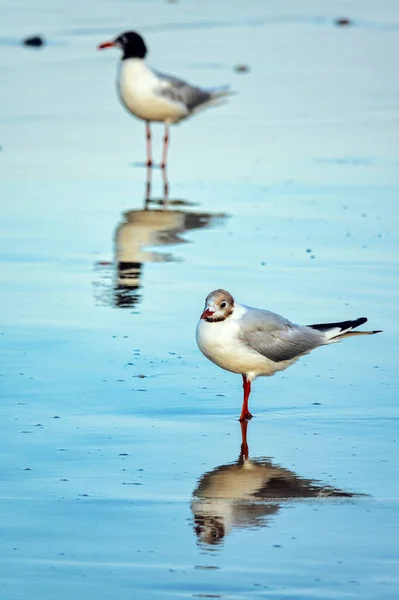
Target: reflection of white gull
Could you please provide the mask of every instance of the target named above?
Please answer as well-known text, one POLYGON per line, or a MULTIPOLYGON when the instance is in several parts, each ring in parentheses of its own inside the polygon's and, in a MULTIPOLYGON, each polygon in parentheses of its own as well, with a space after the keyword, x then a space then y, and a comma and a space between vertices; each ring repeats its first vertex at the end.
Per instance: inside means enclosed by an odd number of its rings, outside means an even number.
POLYGON ((251 382, 259 376, 269 376, 290 366, 302 356, 320 346, 329 344, 351 336, 376 334, 380 331, 352 331, 367 321, 365 317, 341 322, 306 325, 298 325, 275 313, 238 304, 227 290, 217 289, 207 296, 204 309, 197 326, 196 337, 199 348, 208 359, 224 369, 242 375, 243 379, 244 395, 240 421, 252 418, 248 408, 248 400, 251 389, 251 382))
POLYGON ((187 212, 180 210, 132 210, 124 213, 124 219, 117 227, 115 233, 115 260, 117 268, 116 301, 117 306, 131 306, 137 302, 137 295, 133 294, 141 286, 141 276, 142 264, 148 262, 169 262, 176 260, 171 253, 163 253, 145 249, 154 246, 161 246, 182 244, 187 242, 180 235, 186 231, 214 226, 219 221, 225 218, 223 214, 216 214, 187 212))
POLYGON ((147 51, 143 38, 135 32, 125 32, 113 40, 99 44, 98 49, 117 47, 122 48, 123 54, 118 83, 120 98, 127 110, 140 119, 146 121, 147 145, 147 166, 152 166, 150 121, 165 122, 165 128, 162 167, 166 167, 169 138, 169 124, 177 123, 198 111, 213 105, 220 103, 221 99, 230 94, 228 86, 211 89, 203 89, 189 84, 173 76, 160 73, 149 68, 144 61, 147 51))
POLYGON ((223 465, 203 475, 193 493, 191 508, 194 518, 194 527, 199 541, 209 544, 217 544, 234 528, 258 527, 267 526, 266 517, 277 513, 284 501, 304 498, 351 497, 356 495, 321 483, 317 481, 303 478, 297 475, 292 471, 273 464, 269 458, 249 459, 246 437, 248 422, 241 423, 242 440, 240 457, 236 463, 223 465))

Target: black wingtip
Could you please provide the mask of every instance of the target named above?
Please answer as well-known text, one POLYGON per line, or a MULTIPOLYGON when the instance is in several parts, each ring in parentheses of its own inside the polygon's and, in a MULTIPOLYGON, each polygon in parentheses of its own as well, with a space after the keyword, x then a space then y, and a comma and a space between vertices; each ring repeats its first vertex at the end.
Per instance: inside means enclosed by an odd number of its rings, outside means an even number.
POLYGON ((358 318, 358 319, 332 323, 314 324, 308 326, 312 328, 321 331, 328 331, 334 328, 340 328, 341 331, 357 328, 367 322, 368 319, 365 317, 358 318))
POLYGON ((353 323, 352 327, 355 328, 361 325, 362 325, 368 321, 369 320, 365 317, 362 317, 357 319, 352 322, 353 323))

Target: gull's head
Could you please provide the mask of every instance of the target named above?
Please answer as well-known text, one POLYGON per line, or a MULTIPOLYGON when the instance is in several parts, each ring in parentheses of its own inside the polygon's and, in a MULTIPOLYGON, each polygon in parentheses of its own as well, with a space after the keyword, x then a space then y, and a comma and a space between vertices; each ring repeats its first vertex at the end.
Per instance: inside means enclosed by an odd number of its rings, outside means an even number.
POLYGON ((225 525, 224 527, 223 517, 199 514, 194 514, 194 521, 195 524, 194 529, 199 542, 214 545, 220 544, 226 534, 225 525))
POLYGON ((220 322, 225 320, 233 313, 234 307, 234 300, 231 294, 225 290, 219 289, 210 293, 205 300, 205 308, 200 318, 208 322, 220 322))
POLYGON ((147 51, 145 43, 142 37, 136 32, 129 31, 124 33, 123 33, 113 40, 104 42, 98 45, 97 49, 100 50, 115 47, 120 47, 123 51, 123 59, 132 58, 145 58, 147 51))

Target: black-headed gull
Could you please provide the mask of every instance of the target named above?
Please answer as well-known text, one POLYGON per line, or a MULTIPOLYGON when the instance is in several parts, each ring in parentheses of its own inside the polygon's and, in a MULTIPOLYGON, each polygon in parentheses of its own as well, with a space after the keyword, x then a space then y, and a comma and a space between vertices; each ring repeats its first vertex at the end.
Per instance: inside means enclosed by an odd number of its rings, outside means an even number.
POLYGON ((165 123, 165 128, 162 160, 161 167, 166 168, 169 139, 169 125, 183 120, 198 111, 221 102, 222 99, 231 94, 228 85, 212 89, 204 89, 189 84, 173 76, 161 73, 150 68, 144 62, 147 52, 147 48, 143 39, 138 33, 129 31, 122 34, 113 40, 101 43, 97 49, 104 49, 112 47, 119 47, 123 50, 122 60, 117 82, 120 99, 122 103, 128 111, 138 118, 146 121, 147 157, 147 167, 152 166, 151 140, 151 132, 150 125, 152 121, 165 123))
POLYGON ((243 381, 244 395, 240 421, 252 418, 248 408, 248 400, 251 389, 251 382, 259 376, 269 376, 290 366, 302 356, 320 346, 339 341, 350 336, 375 334, 381 331, 352 331, 367 321, 365 317, 341 322, 309 325, 297 325, 279 315, 269 311, 238 304, 229 292, 219 289, 210 293, 206 298, 204 310, 197 325, 196 334, 197 343, 202 353, 210 360, 224 369, 242 375, 243 381))

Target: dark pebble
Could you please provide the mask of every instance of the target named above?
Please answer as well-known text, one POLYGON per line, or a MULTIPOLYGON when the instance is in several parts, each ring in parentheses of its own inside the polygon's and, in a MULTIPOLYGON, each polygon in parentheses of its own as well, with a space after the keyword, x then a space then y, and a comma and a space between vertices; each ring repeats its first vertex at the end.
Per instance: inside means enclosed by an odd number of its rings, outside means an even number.
POLYGON ((31 36, 33 37, 28 37, 22 40, 23 45, 33 47, 40 47, 44 45, 45 41, 43 37, 39 36, 31 36))
POLYGON ((336 18, 334 22, 336 26, 348 26, 352 25, 352 21, 348 18, 344 17, 339 17, 341 18, 336 18))
POLYGON ((235 72, 240 73, 246 73, 250 71, 250 67, 248 65, 244 64, 238 64, 233 67, 233 68, 235 72))

